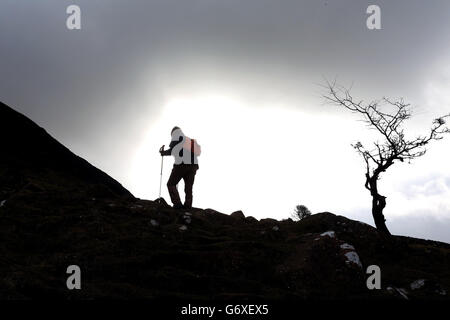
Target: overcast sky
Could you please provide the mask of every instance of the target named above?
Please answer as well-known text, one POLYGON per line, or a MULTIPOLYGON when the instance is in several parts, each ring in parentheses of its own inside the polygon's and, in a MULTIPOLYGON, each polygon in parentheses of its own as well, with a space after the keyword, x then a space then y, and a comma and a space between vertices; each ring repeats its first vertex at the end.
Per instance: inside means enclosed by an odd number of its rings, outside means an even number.
MULTIPOLYGON (((367 129, 345 110, 325 104, 321 97, 324 78, 334 79, 346 86, 353 86, 353 95, 370 101, 385 96, 402 97, 413 105, 416 116, 405 129, 413 133, 425 132, 434 117, 450 112, 450 1, 386 1, 204 0, 106 0, 64 1, 2 0, 0 4, 0 100, 27 115, 73 151, 114 177, 138 197, 152 199, 158 198, 160 157, 157 151, 161 145, 170 143, 170 129, 177 124, 187 135, 198 139, 203 151, 194 189, 194 206, 213 208, 226 213, 242 209, 247 216, 286 218, 297 204, 304 204, 314 212, 328 211, 372 224, 370 195, 364 188, 364 164, 349 144, 368 138, 367 129), (81 7, 81 30, 68 30, 66 9, 71 3, 81 7), (381 7, 381 30, 368 30, 366 9, 371 3, 381 7)), ((450 169, 448 165, 450 141, 449 137, 432 145, 426 155, 410 165, 399 163, 390 168, 380 182, 380 192, 388 197, 385 212, 387 223, 393 233, 450 242, 450 169)), ((172 160, 165 158, 164 181, 169 177, 172 160)))

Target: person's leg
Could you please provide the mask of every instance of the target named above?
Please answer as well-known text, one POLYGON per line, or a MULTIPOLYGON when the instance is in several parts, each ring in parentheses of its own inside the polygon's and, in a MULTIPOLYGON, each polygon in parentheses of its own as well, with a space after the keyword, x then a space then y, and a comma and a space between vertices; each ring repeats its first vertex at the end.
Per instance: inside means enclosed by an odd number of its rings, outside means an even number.
POLYGON ((185 187, 185 199, 184 208, 188 209, 192 208, 193 194, 193 186, 197 169, 193 166, 189 166, 186 171, 184 176, 183 176, 185 187))
POLYGON ((177 189, 177 185, 183 176, 183 172, 179 166, 174 166, 172 170, 171 174, 168 180, 167 185, 170 197, 173 204, 174 208, 180 208, 183 206, 182 205, 179 194, 177 189))

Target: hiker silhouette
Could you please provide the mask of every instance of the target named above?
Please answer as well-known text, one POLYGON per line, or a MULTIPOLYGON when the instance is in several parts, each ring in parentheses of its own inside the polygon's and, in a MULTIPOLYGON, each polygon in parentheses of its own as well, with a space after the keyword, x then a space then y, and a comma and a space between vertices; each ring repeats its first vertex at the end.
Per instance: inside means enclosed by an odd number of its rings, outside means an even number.
POLYGON ((193 186, 196 173, 199 168, 197 157, 201 154, 201 149, 196 140, 188 138, 179 127, 175 126, 171 132, 171 141, 168 149, 164 151, 164 144, 159 151, 162 157, 172 155, 176 159, 170 176, 167 183, 169 194, 174 208, 178 209, 182 208, 187 209, 192 209, 193 193, 193 186), (185 186, 185 199, 184 206, 181 202, 177 187, 177 186, 181 179, 183 179, 185 186))

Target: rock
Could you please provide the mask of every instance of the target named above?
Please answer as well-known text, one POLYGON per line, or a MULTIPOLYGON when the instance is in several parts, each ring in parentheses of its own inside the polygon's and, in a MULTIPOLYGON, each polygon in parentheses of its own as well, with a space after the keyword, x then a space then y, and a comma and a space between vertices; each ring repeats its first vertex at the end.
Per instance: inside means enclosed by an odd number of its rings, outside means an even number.
POLYGON ((186 225, 183 225, 179 227, 179 230, 182 231, 186 231, 188 229, 186 225))
POLYGON ((248 216, 245 218, 247 222, 254 223, 255 223, 259 221, 255 218, 251 216, 248 216))
POLYGON ((446 290, 442 289, 439 289, 435 291, 437 294, 445 296, 446 294, 447 296, 447 294, 446 290))
POLYGON ((415 290, 419 289, 425 285, 425 279, 419 279, 415 281, 410 284, 410 288, 413 290, 415 290))
POLYGON ((362 268, 362 264, 360 260, 359 255, 354 251, 350 251, 344 254, 347 259, 346 263, 349 264, 355 264, 359 267, 362 268))
POLYGON ((156 220, 152 219, 151 218, 150 223, 152 226, 158 226, 159 224, 156 220))
POLYGON ((231 214, 230 216, 234 218, 245 219, 245 216, 242 211, 238 210, 240 211, 236 211, 232 213, 231 214))
POLYGON ((319 235, 322 237, 323 237, 327 236, 331 238, 335 238, 336 236, 334 231, 329 231, 325 232, 319 235))
POLYGON ((346 243, 342 243, 340 246, 340 248, 344 253, 345 258, 346 256, 346 263, 349 264, 354 264, 358 266, 360 268, 362 268, 362 264, 360 260, 359 256, 355 250, 354 246, 350 244, 346 243))
POLYGON ((162 198, 159 198, 153 201, 155 202, 155 203, 161 207, 164 207, 169 208, 170 206, 165 200, 165 199, 161 197, 162 198))
POLYGON ((354 252, 355 248, 353 246, 347 243, 344 243, 340 245, 340 248, 343 249, 353 250, 354 252))
POLYGON ((266 219, 261 219, 260 222, 263 223, 267 223, 274 224, 278 223, 278 220, 270 218, 264 218, 266 219))
POLYGON ((409 300, 408 296, 407 295, 407 291, 405 289, 401 288, 391 287, 387 287, 387 291, 391 293, 392 294, 396 294, 403 298, 403 299, 408 300, 409 300))
POLYGON ((4 200, 0 202, 0 207, 2 207, 6 204, 6 200, 4 200))
POLYGON ((275 226, 271 229, 274 231, 279 231, 279 227, 277 226, 275 226))

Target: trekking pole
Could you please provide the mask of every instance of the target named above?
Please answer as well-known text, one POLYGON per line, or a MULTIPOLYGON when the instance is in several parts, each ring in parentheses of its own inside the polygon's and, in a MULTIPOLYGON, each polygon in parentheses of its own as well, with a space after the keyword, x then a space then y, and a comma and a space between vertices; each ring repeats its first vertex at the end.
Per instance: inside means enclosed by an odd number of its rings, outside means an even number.
MULTIPOLYGON (((161 157, 161 164, 160 179, 159 194, 159 198, 161 198, 162 183, 163 167, 163 160, 164 158, 162 154, 161 157)), ((160 150, 162 149, 162 150, 164 149, 164 145, 163 145, 160 150)))

